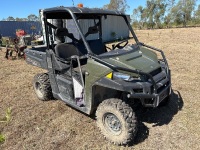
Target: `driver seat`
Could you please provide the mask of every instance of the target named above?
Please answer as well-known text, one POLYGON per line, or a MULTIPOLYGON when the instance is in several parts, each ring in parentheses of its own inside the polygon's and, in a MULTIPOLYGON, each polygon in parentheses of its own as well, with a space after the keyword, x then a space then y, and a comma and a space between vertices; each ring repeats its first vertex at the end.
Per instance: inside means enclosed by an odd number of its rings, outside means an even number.
MULTIPOLYGON (((55 47, 55 53, 57 57, 67 60, 66 59, 74 55, 76 55, 80 56, 80 53, 76 47, 71 43, 58 43, 55 47)), ((68 32, 67 28, 58 28, 57 30, 56 28, 55 35, 59 37, 63 37, 66 36, 71 37, 73 38, 69 32, 68 32)))
POLYGON ((79 56, 80 54, 77 49, 73 44, 69 44, 61 43, 62 44, 57 44, 55 47, 55 53, 57 57, 67 60, 65 59, 69 58, 74 55, 78 55, 79 56))

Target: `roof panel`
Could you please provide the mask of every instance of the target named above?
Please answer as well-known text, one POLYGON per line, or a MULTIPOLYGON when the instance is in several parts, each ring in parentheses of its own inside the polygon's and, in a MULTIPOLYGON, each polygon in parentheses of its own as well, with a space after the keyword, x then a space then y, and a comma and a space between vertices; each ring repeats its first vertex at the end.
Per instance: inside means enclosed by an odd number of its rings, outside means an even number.
POLYGON ((102 14, 115 15, 126 15, 118 11, 107 10, 96 8, 90 8, 82 7, 84 8, 72 7, 67 7, 59 6, 61 7, 48 8, 43 10, 44 13, 62 12, 70 12, 76 14, 84 13, 85 14, 100 14, 104 15, 102 14))

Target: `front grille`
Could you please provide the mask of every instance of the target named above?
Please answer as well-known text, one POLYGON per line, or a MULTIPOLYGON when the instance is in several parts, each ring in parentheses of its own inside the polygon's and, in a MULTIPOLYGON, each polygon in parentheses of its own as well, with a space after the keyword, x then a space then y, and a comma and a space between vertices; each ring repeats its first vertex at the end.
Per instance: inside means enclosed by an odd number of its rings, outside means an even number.
POLYGON ((163 89, 167 88, 165 87, 169 85, 169 82, 165 83, 164 85, 157 89, 157 93, 160 93, 163 89))
MULTIPOLYGON (((167 88, 165 87, 169 85, 169 81, 167 82, 162 86, 157 89, 157 93, 160 93, 163 89, 167 88)), ((151 89, 151 93, 155 93, 154 92, 153 88, 154 90, 153 84, 150 89, 151 89)))

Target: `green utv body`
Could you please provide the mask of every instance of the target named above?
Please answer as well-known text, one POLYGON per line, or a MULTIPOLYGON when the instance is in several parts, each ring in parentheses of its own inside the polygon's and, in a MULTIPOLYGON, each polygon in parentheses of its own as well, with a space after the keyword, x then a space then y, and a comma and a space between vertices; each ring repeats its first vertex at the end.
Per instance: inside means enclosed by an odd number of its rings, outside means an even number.
MULTIPOLYGON (((37 74, 34 78, 33 84, 37 97, 41 100, 60 99, 72 107, 87 114, 96 113, 97 124, 104 136, 113 143, 120 145, 125 145, 131 142, 136 134, 137 130, 137 119, 130 103, 140 103, 145 107, 157 107, 160 103, 168 100, 171 90, 170 71, 164 53, 160 50, 140 42, 139 41, 130 25, 126 15, 122 13, 115 11, 96 9, 69 7, 56 7, 40 11, 44 26, 46 45, 33 47, 25 50, 26 59, 27 63, 48 70, 48 72, 43 74, 37 74), (122 30, 128 29, 128 36, 117 38, 116 34, 112 34, 113 38, 110 42, 103 39, 102 25, 107 18, 114 18, 118 17, 126 28, 119 28, 122 30), (66 23, 69 20, 73 22, 73 26, 79 34, 79 38, 75 37, 75 32, 70 33, 66 23), (83 20, 89 21, 87 30, 84 34, 80 23, 83 20), (158 59, 156 52, 162 57, 158 59)), ((108 32, 113 33, 113 31, 108 32)))

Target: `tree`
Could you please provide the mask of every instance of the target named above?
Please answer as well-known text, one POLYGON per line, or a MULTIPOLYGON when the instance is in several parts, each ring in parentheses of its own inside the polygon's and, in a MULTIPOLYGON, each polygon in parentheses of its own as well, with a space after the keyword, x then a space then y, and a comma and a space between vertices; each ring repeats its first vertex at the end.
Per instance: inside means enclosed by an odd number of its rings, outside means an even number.
POLYGON ((154 28, 155 24, 157 28, 160 27, 161 23, 164 19, 164 15, 166 10, 167 3, 166 5, 165 0, 148 0, 146 3, 146 12, 148 20, 147 19, 148 25, 150 28, 154 28))
POLYGON ((23 21, 23 19, 22 18, 18 18, 18 17, 14 20, 17 21, 23 21))
POLYGON ((128 10, 126 9, 129 9, 129 7, 126 0, 110 0, 110 3, 106 5, 103 6, 103 9, 116 10, 117 10, 124 13, 128 10))
POLYGON ((28 19, 26 18, 18 18, 18 17, 14 20, 17 21, 28 21, 28 19))
MULTIPOLYGON (((135 26, 139 26, 139 27, 141 30, 141 26, 139 22, 140 22, 141 18, 140 16, 141 16, 140 12, 139 12, 138 8, 137 8, 133 10, 133 13, 131 17, 132 20, 132 24, 135 26)), ((141 5, 141 7, 142 7, 142 6, 141 5)))
POLYGON ((194 14, 195 22, 199 24, 200 22, 200 5, 199 3, 198 8, 195 12, 194 14))
POLYGON ((165 3, 167 4, 167 8, 168 12, 170 12, 172 8, 173 8, 175 4, 175 0, 169 0, 165 3))
POLYGON ((144 26, 147 20, 147 12, 146 8, 144 8, 141 6, 139 6, 139 7, 133 10, 133 13, 131 17, 132 17, 133 24, 137 26, 141 29, 142 28, 144 28, 144 26))
POLYGON ((10 21, 15 21, 15 19, 11 16, 10 16, 5 20, 10 21))
POLYGON ((171 11, 172 13, 172 9, 175 5, 175 0, 168 0, 166 3, 166 16, 164 18, 164 24, 168 26, 166 27, 170 27, 172 23, 172 15, 171 11))
POLYGON ((28 21, 28 19, 26 18, 22 18, 21 17, 22 21, 28 21))
POLYGON ((39 19, 36 15, 32 14, 31 14, 27 17, 28 21, 38 21, 39 19))
POLYGON ((192 20, 192 11, 193 13, 195 8, 196 2, 196 0, 179 0, 177 4, 172 8, 172 13, 171 11, 173 19, 176 24, 183 24, 184 27, 186 27, 187 23, 192 20))
POLYGON ((170 15, 173 23, 177 25, 178 25, 182 24, 184 20, 183 17, 182 11, 179 9, 178 5, 174 6, 171 10, 171 11, 170 15))
POLYGON ((154 21, 156 25, 157 28, 161 28, 161 25, 164 20, 164 16, 166 11, 167 3, 166 5, 165 1, 161 0, 157 0, 154 15, 154 21))
POLYGON ((168 27, 170 27, 171 19, 171 17, 170 13, 168 14, 164 17, 164 24, 168 27))
POLYGON ((181 0, 182 6, 183 4, 182 8, 184 21, 184 27, 186 27, 187 22, 192 20, 192 12, 194 11, 196 4, 196 0, 181 0))

